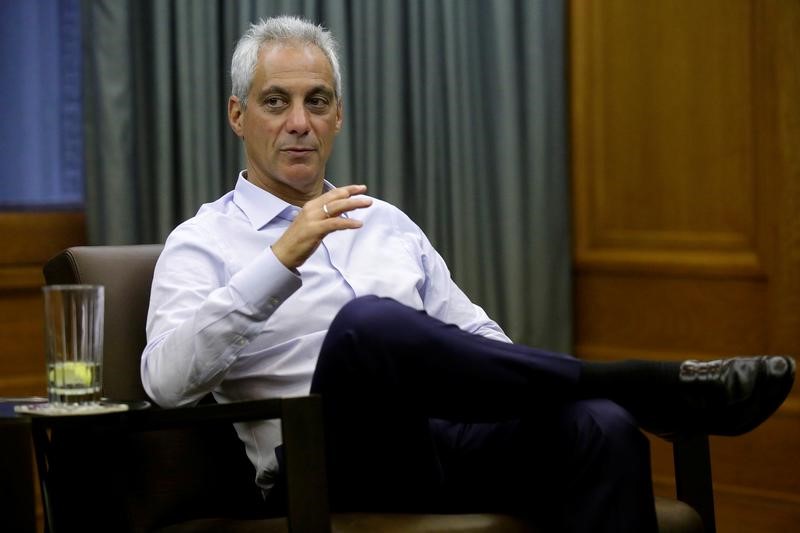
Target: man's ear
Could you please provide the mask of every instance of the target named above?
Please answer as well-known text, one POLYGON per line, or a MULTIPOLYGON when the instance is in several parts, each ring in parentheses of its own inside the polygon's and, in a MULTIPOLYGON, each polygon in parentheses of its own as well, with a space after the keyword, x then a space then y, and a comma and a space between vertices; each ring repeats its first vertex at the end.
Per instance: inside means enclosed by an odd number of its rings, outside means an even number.
POLYGON ((244 111, 239 101, 238 97, 232 95, 229 97, 228 106, 228 118, 230 126, 234 132, 238 137, 243 138, 244 134, 243 122, 244 120, 244 111))
POLYGON ((336 115, 335 129, 337 133, 340 131, 343 123, 343 106, 341 100, 337 100, 336 115))

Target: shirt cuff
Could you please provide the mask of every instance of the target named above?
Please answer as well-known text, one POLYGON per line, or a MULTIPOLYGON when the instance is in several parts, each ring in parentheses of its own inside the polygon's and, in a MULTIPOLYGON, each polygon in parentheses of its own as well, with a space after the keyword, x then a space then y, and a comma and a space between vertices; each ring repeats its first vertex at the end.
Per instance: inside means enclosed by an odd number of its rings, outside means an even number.
POLYGON ((229 286, 241 300, 258 311, 267 315, 271 315, 279 305, 300 288, 302 284, 301 277, 288 269, 277 259, 269 246, 249 264, 243 268, 231 278, 229 286))

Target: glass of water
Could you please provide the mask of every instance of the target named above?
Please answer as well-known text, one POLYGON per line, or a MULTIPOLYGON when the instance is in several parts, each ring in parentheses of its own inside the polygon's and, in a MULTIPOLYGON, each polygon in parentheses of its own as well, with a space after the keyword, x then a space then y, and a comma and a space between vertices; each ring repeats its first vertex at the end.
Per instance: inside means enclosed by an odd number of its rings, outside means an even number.
POLYGON ((44 302, 47 382, 49 403, 64 406, 95 405, 101 398, 104 313, 104 287, 96 285, 51 285, 43 287, 44 302))

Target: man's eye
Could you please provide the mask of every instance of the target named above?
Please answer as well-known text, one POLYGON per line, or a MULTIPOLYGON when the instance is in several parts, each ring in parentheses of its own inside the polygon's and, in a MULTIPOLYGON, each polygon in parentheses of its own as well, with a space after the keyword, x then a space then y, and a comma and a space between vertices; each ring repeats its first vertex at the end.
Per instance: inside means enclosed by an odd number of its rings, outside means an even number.
POLYGON ((264 100, 264 104, 269 108, 278 108, 282 107, 284 103, 283 99, 277 96, 268 97, 264 100))
POLYGON ((328 104, 328 100, 323 97, 312 97, 308 99, 308 104, 312 107, 318 109, 322 109, 326 108, 328 104))

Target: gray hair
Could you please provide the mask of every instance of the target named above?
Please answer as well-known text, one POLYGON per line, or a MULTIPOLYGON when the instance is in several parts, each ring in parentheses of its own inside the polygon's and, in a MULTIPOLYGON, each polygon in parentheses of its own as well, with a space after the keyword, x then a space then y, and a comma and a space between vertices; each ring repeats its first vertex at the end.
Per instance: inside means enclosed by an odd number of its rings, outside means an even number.
POLYGON ((249 29, 239 40, 233 53, 231 65, 232 95, 237 97, 243 109, 247 106, 247 98, 258 61, 258 55, 262 46, 267 43, 296 44, 311 44, 317 46, 326 56, 332 68, 335 85, 334 89, 337 100, 342 99, 342 81, 337 51, 338 45, 332 34, 321 26, 293 16, 281 16, 259 21, 251 25, 249 29))

